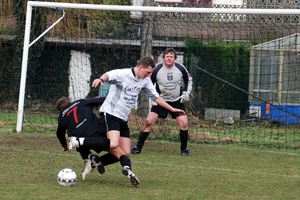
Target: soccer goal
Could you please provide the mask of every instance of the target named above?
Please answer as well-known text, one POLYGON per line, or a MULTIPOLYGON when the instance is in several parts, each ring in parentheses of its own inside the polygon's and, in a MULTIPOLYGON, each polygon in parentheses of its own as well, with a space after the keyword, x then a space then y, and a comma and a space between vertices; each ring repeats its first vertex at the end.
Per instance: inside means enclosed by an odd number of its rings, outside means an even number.
MULTIPOLYGON (((105 94, 109 86, 99 89, 91 89, 91 81, 106 71, 114 68, 133 67, 142 56, 152 56, 157 63, 162 61, 162 52, 170 46, 178 52, 178 60, 186 66, 193 77, 193 95, 187 106, 189 117, 189 133, 191 141, 203 143, 230 143, 294 147, 300 147, 300 136, 297 136, 297 127, 300 123, 300 68, 299 9, 271 9, 254 8, 249 5, 229 6, 214 5, 206 7, 197 7, 185 4, 179 6, 157 3, 151 6, 111 5, 27 1, 27 5, 22 66, 19 95, 18 114, 16 130, 20 132, 25 126, 38 127, 42 130, 55 130, 57 113, 54 107, 55 101, 62 96, 68 96, 73 100, 105 94), (32 29, 33 24, 41 23, 43 19, 44 25, 41 32, 32 29), (39 52, 39 59, 31 59, 32 54, 39 52), (38 63, 39 68, 32 72, 32 67, 38 63), (43 18, 32 16, 42 14, 43 18), (35 48, 37 41, 39 45, 40 49, 35 48)), ((176 122, 171 119, 158 121, 153 130, 152 137, 174 140, 178 137, 176 122)), ((129 123, 133 135, 138 134, 144 119, 134 110, 129 123)), ((144 109, 142 102, 138 102, 137 110, 144 109)))

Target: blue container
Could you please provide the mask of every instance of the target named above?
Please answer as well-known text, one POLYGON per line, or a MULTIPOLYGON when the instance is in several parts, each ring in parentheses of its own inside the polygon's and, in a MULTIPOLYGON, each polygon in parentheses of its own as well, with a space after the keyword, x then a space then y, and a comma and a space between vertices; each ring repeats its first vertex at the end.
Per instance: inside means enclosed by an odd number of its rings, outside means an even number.
POLYGON ((250 103, 250 106, 252 106, 260 108, 260 117, 262 117, 270 119, 270 120, 275 122, 279 122, 283 124, 290 124, 288 125, 300 124, 300 105, 294 105, 278 104, 274 104, 274 106, 269 104, 263 103, 250 103))

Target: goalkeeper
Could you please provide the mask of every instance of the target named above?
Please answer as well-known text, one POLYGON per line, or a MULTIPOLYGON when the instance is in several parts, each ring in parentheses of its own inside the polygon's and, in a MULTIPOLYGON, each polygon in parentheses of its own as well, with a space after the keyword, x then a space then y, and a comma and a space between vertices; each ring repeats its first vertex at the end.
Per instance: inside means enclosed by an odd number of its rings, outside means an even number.
MULTIPOLYGON (((152 82, 156 85, 156 90, 165 101, 170 105, 175 108, 185 110, 184 102, 189 101, 189 97, 192 89, 192 78, 186 68, 182 65, 176 62, 175 61, 177 57, 175 50, 172 48, 167 48, 163 54, 163 62, 157 65, 153 71, 151 78, 152 82)), ((153 125, 159 117, 162 118, 166 118, 169 112, 173 119, 174 117, 180 129, 179 133, 181 144, 180 149, 181 155, 188 156, 190 155, 189 151, 187 147, 188 137, 188 120, 187 115, 179 115, 176 113, 171 112, 153 102, 151 109, 149 113, 142 129, 139 135, 137 143, 131 151, 132 154, 136 154, 140 153, 149 134, 153 125)))

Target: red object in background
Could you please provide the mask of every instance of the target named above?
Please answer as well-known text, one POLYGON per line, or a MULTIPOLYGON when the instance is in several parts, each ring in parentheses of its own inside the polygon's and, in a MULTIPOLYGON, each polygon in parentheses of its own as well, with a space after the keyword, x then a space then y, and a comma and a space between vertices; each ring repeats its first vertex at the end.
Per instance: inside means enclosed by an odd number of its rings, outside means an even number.
POLYGON ((270 104, 266 103, 265 112, 266 114, 270 114, 270 104))
POLYGON ((212 0, 182 0, 182 3, 186 3, 197 4, 212 4, 212 0))

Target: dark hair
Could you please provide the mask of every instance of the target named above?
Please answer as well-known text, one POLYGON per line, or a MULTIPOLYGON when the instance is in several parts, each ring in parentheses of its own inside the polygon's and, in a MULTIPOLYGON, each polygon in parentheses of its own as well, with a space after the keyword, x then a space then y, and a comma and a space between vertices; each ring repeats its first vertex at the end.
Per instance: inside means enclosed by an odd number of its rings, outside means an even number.
POLYGON ((171 53, 173 53, 175 57, 175 59, 177 59, 177 55, 174 49, 172 48, 168 48, 164 51, 163 55, 163 59, 164 58, 166 54, 171 53))
POLYGON ((153 59, 150 57, 145 57, 141 59, 138 61, 138 62, 137 66, 142 65, 144 69, 145 68, 148 68, 150 65, 153 69, 155 67, 155 63, 153 59))
POLYGON ((65 107, 70 104, 71 104, 71 102, 69 98, 67 97, 61 97, 61 98, 57 100, 56 105, 56 107, 58 111, 62 111, 64 107, 65 107))

